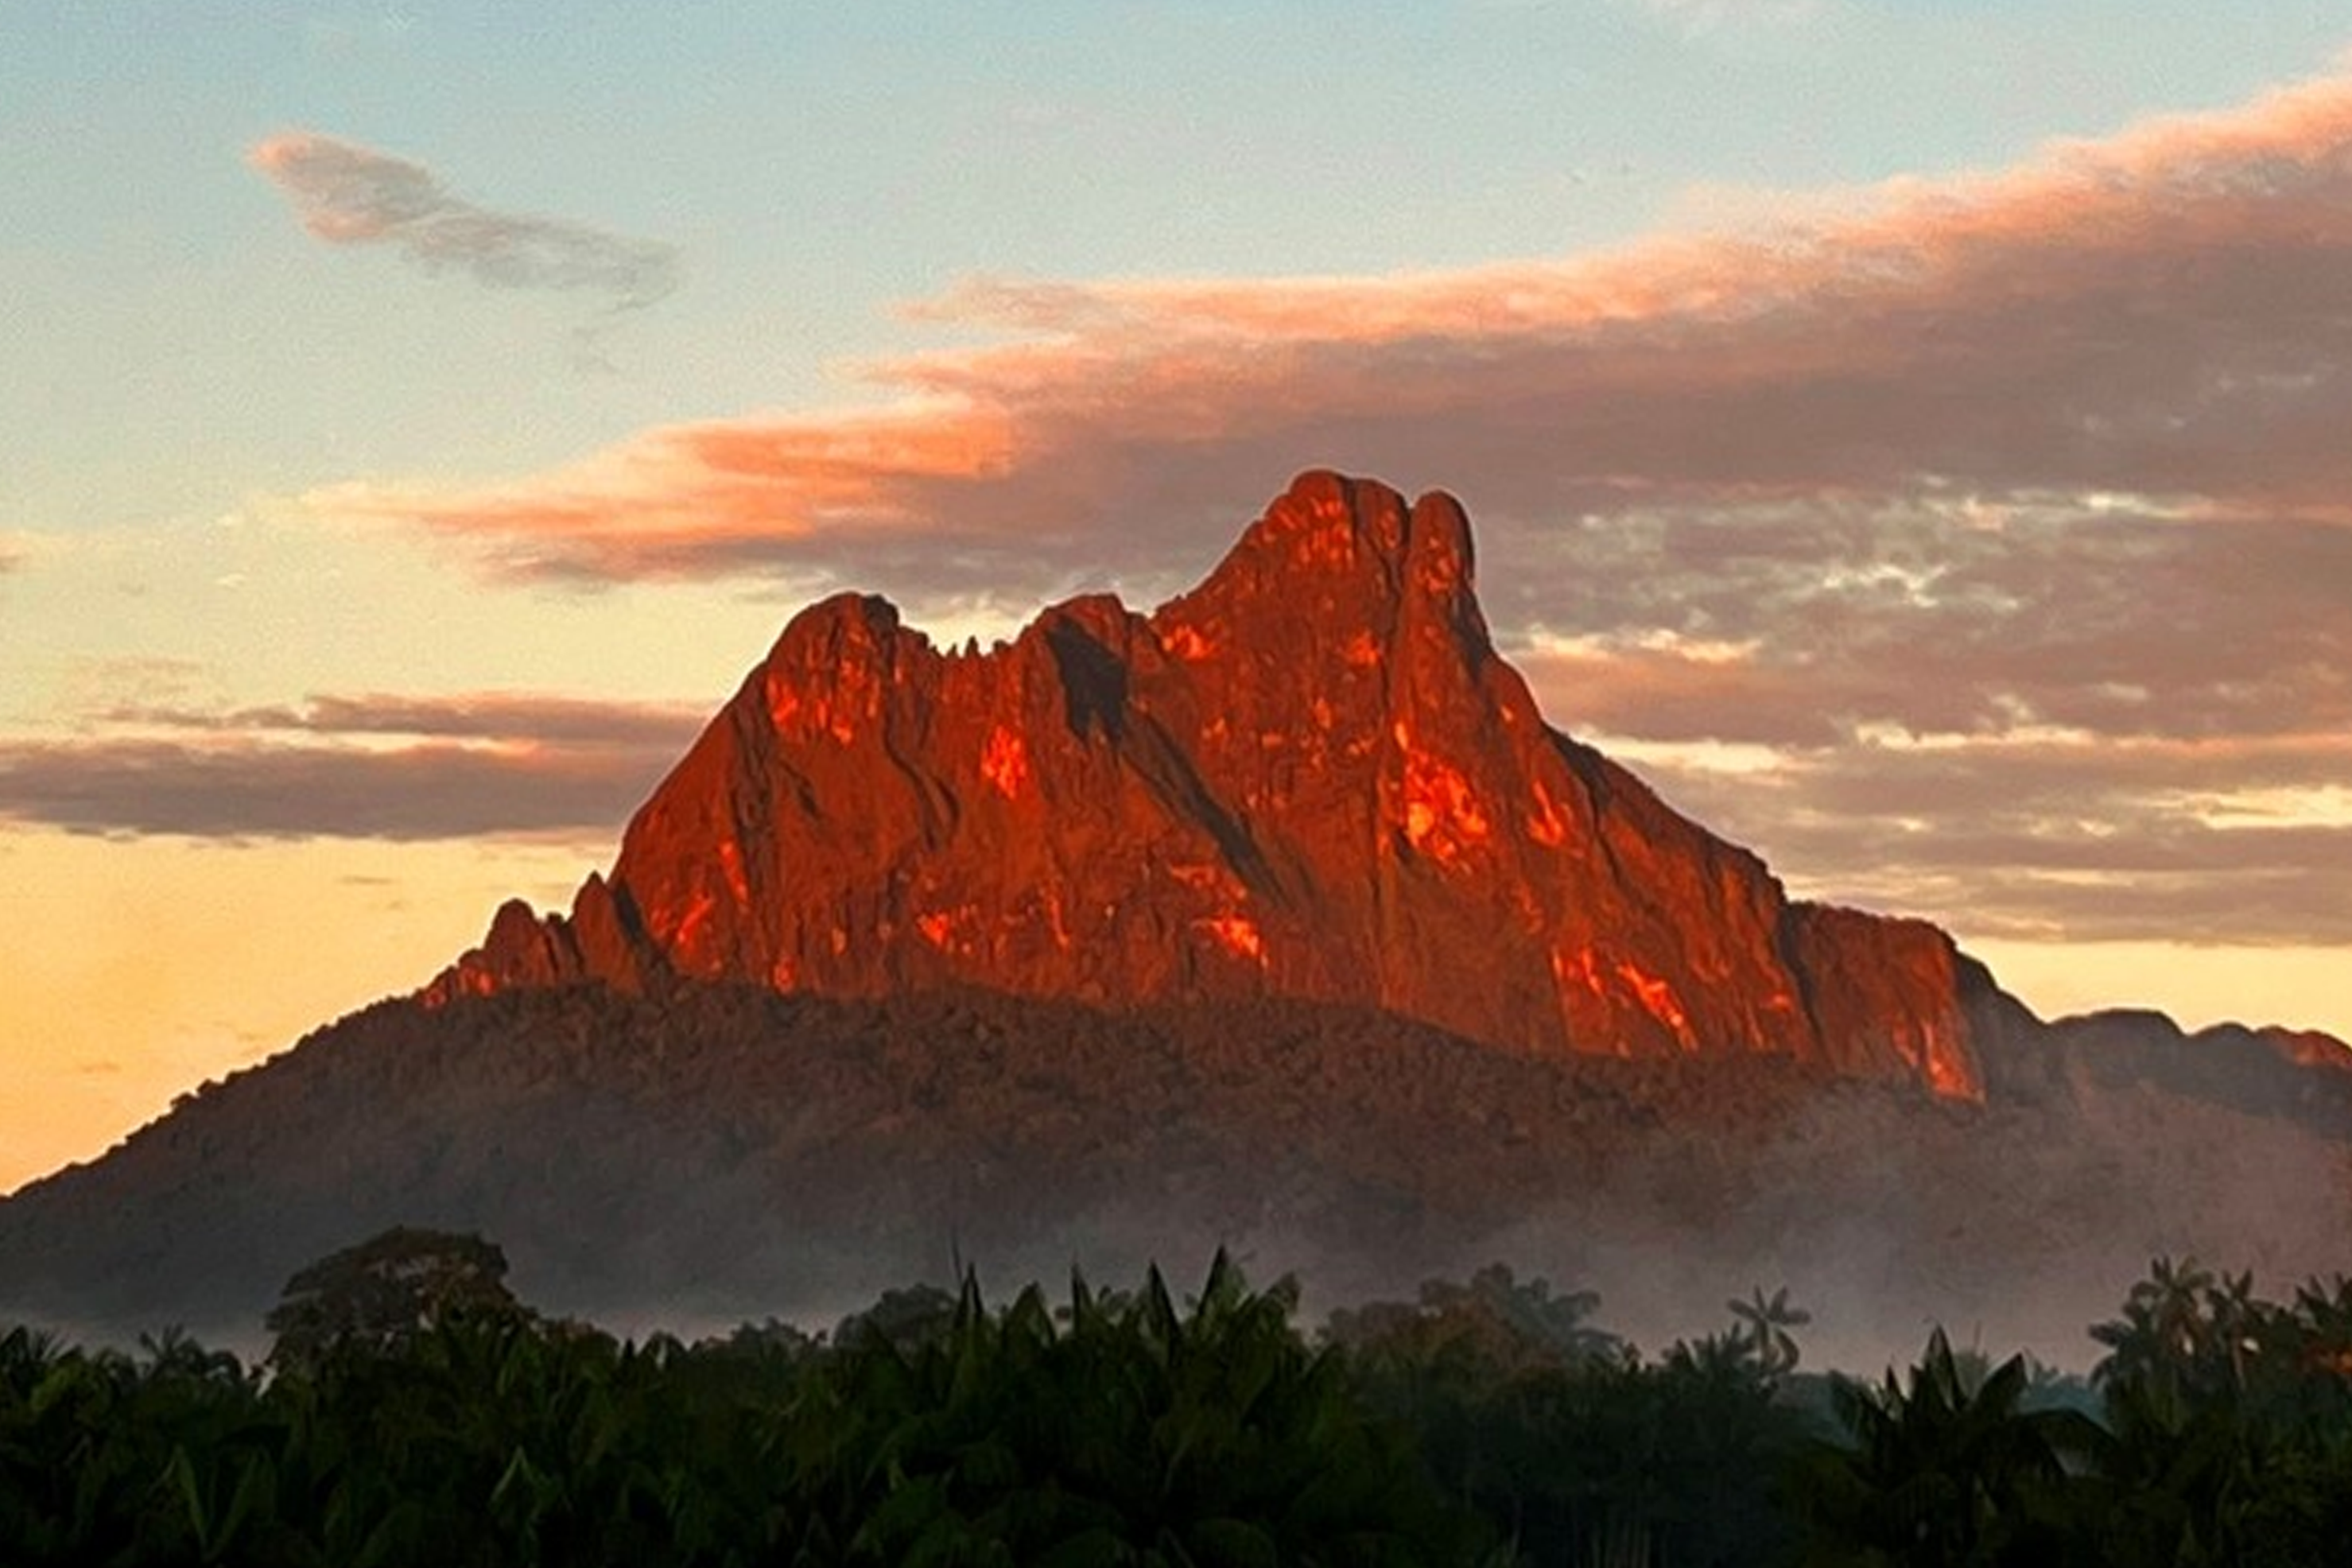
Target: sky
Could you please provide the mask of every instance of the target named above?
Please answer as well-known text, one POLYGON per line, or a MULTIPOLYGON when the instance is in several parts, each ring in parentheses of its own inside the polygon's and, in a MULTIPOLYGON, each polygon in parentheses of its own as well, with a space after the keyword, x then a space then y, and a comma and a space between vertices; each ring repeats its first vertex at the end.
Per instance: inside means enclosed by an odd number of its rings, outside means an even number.
POLYGON ((10 0, 0 24, 0 1191, 102 1150, 188 1090, 436 972, 511 894, 558 906, 794 608, 844 585, 885 592, 936 637, 1004 637, 1046 602, 1107 588, 1147 607, 1198 577, 1297 470, 1325 466, 1459 496, 1474 519, 1487 616, 1554 723, 1635 766, 1681 808, 1766 856, 1795 893, 1938 921, 2045 1016, 2113 1004, 2352 1032, 2352 15, 2336 0, 1213 0, 1018 5, 10 0))

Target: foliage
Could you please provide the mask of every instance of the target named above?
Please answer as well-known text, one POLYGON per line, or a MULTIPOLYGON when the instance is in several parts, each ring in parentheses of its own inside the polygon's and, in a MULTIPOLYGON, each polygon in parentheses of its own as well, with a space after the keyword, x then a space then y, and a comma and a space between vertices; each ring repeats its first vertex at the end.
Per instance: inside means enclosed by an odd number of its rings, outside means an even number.
POLYGON ((2209 1565, 2255 1563, 2288 1568, 2340 1562, 2352 1514, 2352 1282, 2312 1280, 2287 1304, 2257 1297, 2250 1276, 2216 1274, 2187 1259, 2159 1258, 2126 1298, 2121 1316, 2091 1331, 2110 1352, 2094 1373, 2104 1400, 2098 1421, 2078 1411, 2033 1406, 2024 1358, 1974 1369, 1937 1334, 1910 1377, 1844 1394, 1845 1439, 1816 1450, 1801 1471, 1799 1496, 1810 1561, 1825 1563, 2209 1565))
POLYGON ((381 1350, 405 1342, 458 1314, 498 1320, 522 1315, 525 1310, 504 1284, 508 1263, 500 1248, 477 1236, 396 1226, 303 1268, 289 1280, 265 1323, 274 1341, 269 1362, 280 1369, 308 1367, 337 1347, 357 1345, 381 1350))
MULTIPOLYGON (((1523 1284, 1500 1264, 1480 1270, 1468 1284, 1425 1283, 1415 1304, 1381 1303, 1332 1314, 1325 1338, 1344 1351, 1362 1397, 1417 1435, 1425 1462, 1448 1489, 1492 1521, 1521 1560, 1539 1563, 1727 1564, 1769 1558, 1788 1533, 1775 1491, 1778 1475, 1803 1433, 1801 1416, 1779 1399, 1779 1377, 1796 1352, 1738 1331, 1674 1349, 1654 1364, 1587 1321, 1599 1303, 1591 1292, 1554 1293, 1541 1278, 1523 1284)), ((1781 1295, 1776 1334, 1802 1322, 1781 1295)))
MULTIPOLYGON (((2352 1534, 2352 1280, 2311 1280, 2283 1302, 2187 1261, 2160 1260, 2103 1331, 2098 1413, 2054 1403, 2022 1356, 1995 1364, 1934 1334, 1918 1363, 1871 1384, 1835 1382, 1828 1426, 1806 1408, 1786 1292, 1740 1300, 1726 1330, 1648 1360, 1591 1324, 1596 1299, 1496 1268, 1335 1315, 1318 1341, 1297 1331, 1294 1284, 1255 1291, 1221 1255, 1193 1298, 1181 1300, 1155 1269, 1134 1290, 1097 1291, 1077 1278, 1058 1303, 1034 1287, 992 1308, 974 1282, 892 1290, 825 1338, 772 1321, 690 1346, 659 1336, 640 1345, 515 1310, 451 1308, 384 1331, 339 1333, 258 1369, 169 1331, 126 1352, 84 1349, 23 1327, 0 1332, 0 1561, 17 1565, 583 1564, 1181 1563, 1990 1564, 2332 1564, 2352 1534)), ((314 1286, 372 1274, 306 1269, 314 1286)))
POLYGON ((1585 1290, 1555 1295, 1549 1281, 1541 1277, 1521 1283, 1507 1265, 1496 1263, 1479 1269, 1466 1284, 1437 1279, 1423 1282, 1415 1303, 1377 1302, 1334 1311, 1325 1327, 1324 1339, 1366 1362, 1463 1363, 1490 1373, 1520 1372, 1540 1366, 1559 1367, 1615 1358, 1625 1351, 1622 1341, 1589 1321, 1599 1304, 1598 1295, 1585 1290))
POLYGON ((1801 1359, 1800 1348, 1790 1331, 1811 1323, 1811 1313, 1791 1305, 1786 1287, 1779 1289, 1768 1299, 1759 1285, 1748 1300, 1732 1300, 1726 1304, 1738 1324, 1735 1333, 1766 1375, 1776 1376, 1793 1371, 1801 1359))
POLYGON ((803 1550, 881 1563, 1411 1563, 1466 1561, 1475 1531, 1421 1478, 1402 1440, 1350 1400, 1330 1357, 1310 1351, 1290 1327, 1291 1290, 1253 1293, 1221 1253, 1195 1301, 1181 1310, 1156 1268, 1134 1297, 1107 1301, 1076 1279, 1061 1322, 1034 1287, 992 1317, 968 1280, 949 1331, 907 1347, 873 1332, 847 1350, 824 1388, 831 1419, 803 1425, 787 1463, 810 1507, 803 1550))
POLYGON ((335 1336, 263 1378, 177 1337, 138 1359, 68 1349, 24 1329, 0 1338, 0 1559, 11 1563, 472 1564, 1066 1563, 1433 1563, 1475 1561, 1482 1531, 1421 1474, 1406 1439, 1352 1399, 1330 1354, 1311 1349, 1290 1325, 1294 1290, 1253 1291, 1221 1255, 1195 1300, 1181 1307, 1155 1269, 1135 1293, 1106 1298, 1077 1280, 1060 1319, 1034 1288, 996 1311, 967 1279, 944 1323, 904 1309, 933 1304, 934 1291, 895 1291, 831 1346, 769 1328, 688 1347, 666 1339, 636 1346, 518 1312, 446 1312, 411 1331, 335 1336))
POLYGON ((2063 1496, 2076 1465, 2096 1453, 2102 1434, 2079 1411, 2027 1408, 2028 1372, 2022 1355, 1989 1369, 1969 1366, 1938 1329, 1906 1380, 1890 1372, 1879 1386, 1842 1385, 1838 1401, 1849 1439, 1820 1448, 1801 1479, 1800 1493, 1817 1561, 1917 1564, 1921 1567, 2057 1562, 2064 1528, 2063 1496))

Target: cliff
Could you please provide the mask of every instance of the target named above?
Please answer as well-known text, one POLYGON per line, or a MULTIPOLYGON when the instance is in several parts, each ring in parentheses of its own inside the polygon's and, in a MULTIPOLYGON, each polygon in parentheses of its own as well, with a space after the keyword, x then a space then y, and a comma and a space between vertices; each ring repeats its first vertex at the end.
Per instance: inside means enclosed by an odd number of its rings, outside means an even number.
POLYGON ((1049 607, 1008 645, 943 651, 877 597, 837 595, 801 613, 629 825, 610 875, 589 879, 567 916, 502 908, 485 940, 426 988, 427 1001, 590 981, 635 994, 673 979, 754 984, 793 993, 869 998, 959 985, 1107 1005, 1267 996, 1374 1005, 1509 1051, 1651 1056, 1769 1055, 1975 1099, 1983 1089, 1961 960, 1934 926, 1791 901, 1760 860, 1676 815, 1626 770, 1547 726, 1519 674, 1494 650, 1476 597, 1471 531, 1457 502, 1315 471, 1295 480, 1201 585, 1145 616, 1103 595, 1049 607))

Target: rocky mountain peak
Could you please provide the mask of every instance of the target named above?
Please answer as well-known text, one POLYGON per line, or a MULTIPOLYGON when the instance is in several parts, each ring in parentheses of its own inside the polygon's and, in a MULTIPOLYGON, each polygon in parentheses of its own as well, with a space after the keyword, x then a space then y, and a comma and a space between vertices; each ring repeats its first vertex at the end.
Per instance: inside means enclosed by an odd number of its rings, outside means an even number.
POLYGON ((634 992, 677 977, 836 995, 886 995, 952 985, 1116 1005, 1265 995, 1377 1005, 1510 1051, 1647 1054, 1770 1053, 1972 1097, 1981 1089, 1963 963, 1933 927, 1791 903, 1760 861, 1676 815, 1628 773, 1549 728, 1518 674, 1495 654, 1476 598, 1470 529, 1458 502, 1318 470, 1295 479, 1199 586, 1145 616, 1104 595, 1049 607, 1013 641, 984 653, 943 654, 880 598, 841 595, 803 611, 630 824, 610 878, 589 879, 567 918, 502 910, 487 940, 428 987, 427 998, 591 981, 634 992))
POLYGON ((1400 493, 1378 482, 1312 469, 1299 476, 1246 531, 1201 586, 1160 607, 1151 618, 1155 633, 1181 658, 1200 658, 1234 630, 1268 616, 1298 622, 1345 658, 1368 658, 1367 647, 1386 647, 1408 624, 1454 636, 1461 653, 1484 658, 1490 648, 1475 593, 1475 556, 1466 517, 1454 498, 1436 492, 1409 504, 1400 493))

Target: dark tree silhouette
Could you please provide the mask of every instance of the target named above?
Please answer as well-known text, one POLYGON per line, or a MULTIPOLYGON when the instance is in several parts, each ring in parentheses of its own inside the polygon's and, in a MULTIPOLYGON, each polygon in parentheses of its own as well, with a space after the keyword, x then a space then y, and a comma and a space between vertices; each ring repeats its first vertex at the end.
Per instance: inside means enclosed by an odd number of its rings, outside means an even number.
POLYGON ((1768 1299, 1759 1285, 1748 1300, 1732 1300, 1726 1304, 1736 1321, 1735 1338, 1745 1344, 1763 1375, 1776 1378, 1794 1370, 1801 1357, 1798 1344, 1790 1331, 1811 1323, 1811 1314, 1790 1304, 1786 1286, 1778 1289, 1768 1299))
POLYGON ((478 1236, 396 1226, 305 1267, 289 1279, 265 1324, 274 1340, 268 1361, 281 1371, 309 1365, 338 1346, 381 1349, 406 1342, 452 1316, 522 1317, 528 1311, 503 1283, 509 1267, 501 1248, 478 1236))

